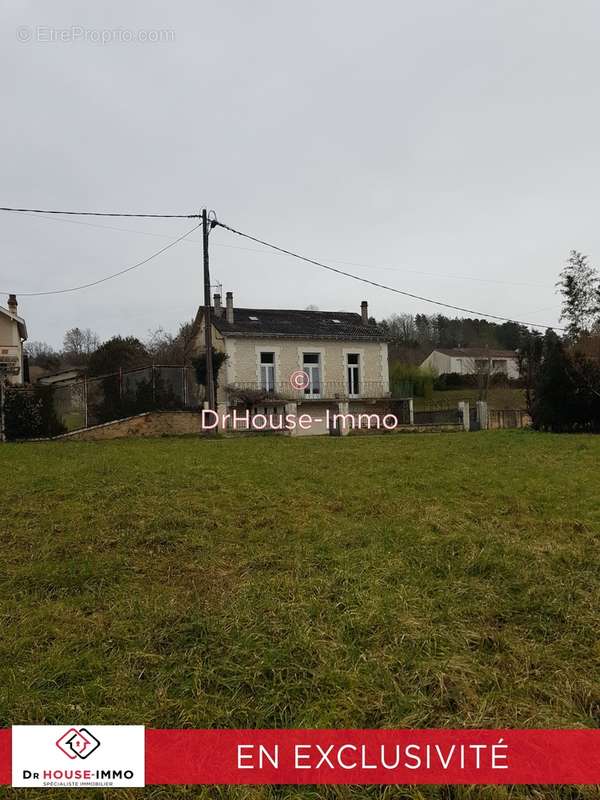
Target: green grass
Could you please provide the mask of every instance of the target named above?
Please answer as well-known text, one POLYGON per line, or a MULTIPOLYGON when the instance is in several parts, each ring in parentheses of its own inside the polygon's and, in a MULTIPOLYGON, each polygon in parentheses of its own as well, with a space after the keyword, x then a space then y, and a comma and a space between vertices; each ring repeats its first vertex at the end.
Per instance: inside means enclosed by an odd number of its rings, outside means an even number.
POLYGON ((74 411, 62 415, 61 421, 67 430, 68 431, 76 430, 85 427, 85 411, 74 411))
MULTIPOLYGON (((600 720, 600 438, 515 432, 299 439, 279 438, 125 440, 100 444, 59 442, 0 446, 2 480, 1 553, 0 727, 16 723, 142 723, 150 727, 598 727, 600 720)), ((296 788, 149 788, 140 791, 86 792, 88 798, 427 798, 597 798, 592 788, 296 788)), ((45 790, 5 790, 5 797, 48 798, 45 790)), ((78 797, 77 792, 54 790, 52 798, 78 797)))

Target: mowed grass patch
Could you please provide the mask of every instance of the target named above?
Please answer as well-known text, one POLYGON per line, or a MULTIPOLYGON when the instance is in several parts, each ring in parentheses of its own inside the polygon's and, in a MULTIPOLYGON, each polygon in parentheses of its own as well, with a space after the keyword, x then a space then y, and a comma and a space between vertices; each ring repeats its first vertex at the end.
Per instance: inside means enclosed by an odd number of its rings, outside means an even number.
MULTIPOLYGON (((141 723, 152 727, 597 727, 600 721, 600 476, 600 438, 517 432, 333 438, 170 439, 1 446, 3 483, 0 672, 0 726, 22 723, 141 723)), ((282 788, 190 789, 171 787, 132 792, 131 797, 245 797, 596 797, 592 789, 454 789, 282 788)))

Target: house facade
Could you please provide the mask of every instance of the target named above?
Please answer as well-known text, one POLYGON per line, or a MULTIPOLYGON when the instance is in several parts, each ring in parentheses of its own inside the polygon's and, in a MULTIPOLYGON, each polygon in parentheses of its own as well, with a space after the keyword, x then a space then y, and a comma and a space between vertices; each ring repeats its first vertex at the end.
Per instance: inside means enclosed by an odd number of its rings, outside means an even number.
POLYGON ((421 364, 421 368, 427 368, 439 375, 453 373, 464 375, 471 375, 486 372, 493 374, 503 374, 510 379, 516 379, 520 376, 516 351, 485 348, 439 348, 432 351, 421 364))
MULTIPOLYGON (((213 347, 227 356, 218 376, 217 404, 228 408, 244 406, 255 412, 274 414, 281 413, 286 404, 294 403, 315 417, 323 418, 326 410, 336 413, 361 411, 377 405, 389 397, 388 349, 387 340, 382 330, 369 321, 367 303, 363 300, 360 313, 268 309, 234 308, 232 293, 227 292, 225 308, 221 304, 221 297, 215 294, 212 316, 213 347)), ((200 307, 196 318, 192 351, 197 354, 204 352, 204 308, 200 307)), ((318 424, 312 432, 326 432, 324 420, 320 428, 318 424)))
POLYGON ((24 369, 24 359, 23 344, 27 337, 27 330, 25 322, 17 313, 18 306, 16 296, 12 293, 8 299, 7 308, 0 306, 0 366, 7 375, 8 382, 14 385, 19 385, 23 383, 25 378, 24 369))

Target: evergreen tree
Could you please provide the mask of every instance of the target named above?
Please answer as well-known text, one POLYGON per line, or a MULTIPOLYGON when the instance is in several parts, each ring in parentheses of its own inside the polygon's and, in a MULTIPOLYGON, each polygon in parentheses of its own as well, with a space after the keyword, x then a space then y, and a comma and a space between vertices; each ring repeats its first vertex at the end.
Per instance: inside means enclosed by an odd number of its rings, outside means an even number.
POLYGON ((148 365, 150 357, 145 347, 140 340, 134 337, 127 337, 115 336, 105 342, 93 352, 89 358, 88 371, 89 376, 99 376, 117 372, 121 369, 126 370, 148 365))
POLYGON ((580 415, 577 408, 577 387, 575 382, 571 360, 563 343, 554 331, 549 328, 544 335, 540 365, 535 374, 531 410, 533 426, 537 429, 559 432, 573 430, 580 415))
POLYGON ((557 285, 563 295, 561 319, 567 321, 567 332, 570 339, 577 341, 581 335, 589 333, 597 319, 600 309, 600 288, 597 271, 588 263, 588 257, 577 251, 572 250, 564 268, 560 274, 560 279, 557 285))
POLYGON ((532 416, 533 396, 534 388, 542 360, 543 339, 537 331, 530 331, 526 329, 522 333, 518 344, 517 357, 520 376, 524 383, 525 388, 526 406, 528 413, 532 416))

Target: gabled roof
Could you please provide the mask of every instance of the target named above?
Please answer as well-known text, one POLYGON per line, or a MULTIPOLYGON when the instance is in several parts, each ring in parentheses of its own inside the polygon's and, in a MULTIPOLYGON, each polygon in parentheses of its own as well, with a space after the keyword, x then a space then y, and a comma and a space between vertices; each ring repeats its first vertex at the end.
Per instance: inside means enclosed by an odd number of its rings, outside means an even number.
MULTIPOLYGON (((264 309, 236 308, 234 310, 234 323, 227 323, 224 307, 220 317, 213 316, 214 326, 225 336, 251 338, 255 337, 327 339, 363 341, 387 341, 387 337, 381 328, 373 324, 363 325, 360 313, 330 311, 264 309)), ((199 319, 203 313, 202 306, 199 310, 199 319)))
POLYGON ((85 369, 78 367, 73 367, 69 368, 65 368, 54 372, 49 372, 42 375, 38 379, 38 383, 47 384, 52 384, 67 381, 75 380, 85 375, 85 369))
POLYGON ((465 348, 444 348, 436 347, 431 352, 438 352, 451 357, 484 358, 510 358, 515 359, 517 356, 517 352, 513 350, 504 350, 481 347, 465 348))
POLYGON ((21 339, 26 340, 27 338, 27 332, 25 320, 17 315, 13 315, 9 310, 5 308, 0 306, 0 312, 9 318, 17 323, 21 339))

